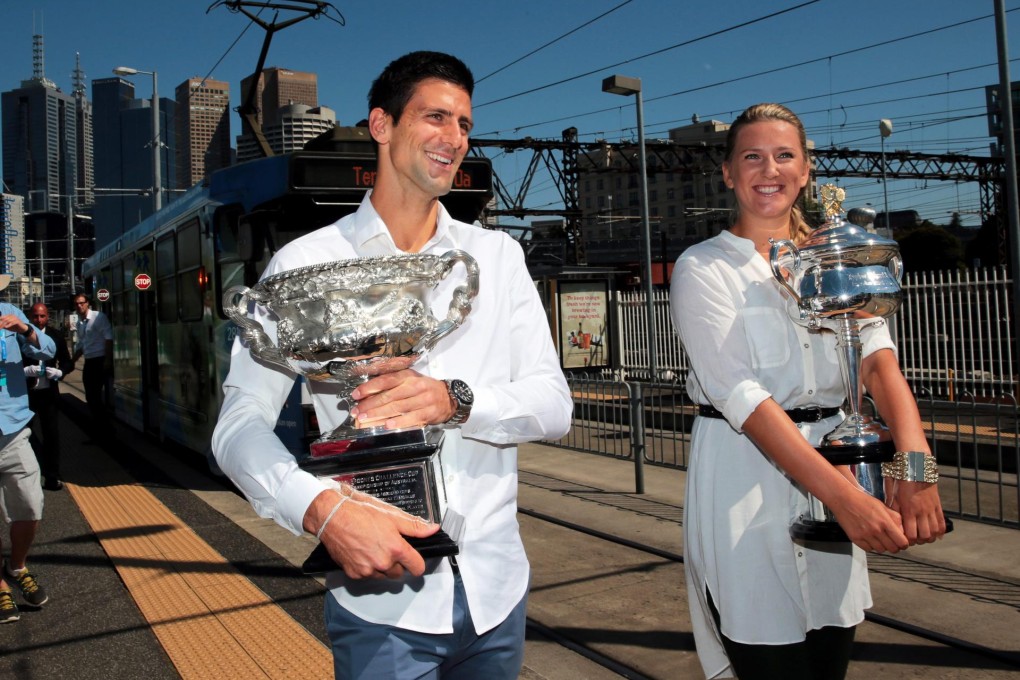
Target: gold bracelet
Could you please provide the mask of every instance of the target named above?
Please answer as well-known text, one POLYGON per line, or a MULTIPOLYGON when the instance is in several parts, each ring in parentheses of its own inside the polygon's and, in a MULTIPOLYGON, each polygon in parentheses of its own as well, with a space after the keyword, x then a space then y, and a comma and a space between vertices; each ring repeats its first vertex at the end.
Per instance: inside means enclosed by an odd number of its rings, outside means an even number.
POLYGON ((923 452, 915 451, 895 452, 892 462, 882 462, 881 467, 882 477, 911 482, 937 483, 939 477, 937 463, 934 456, 923 452))

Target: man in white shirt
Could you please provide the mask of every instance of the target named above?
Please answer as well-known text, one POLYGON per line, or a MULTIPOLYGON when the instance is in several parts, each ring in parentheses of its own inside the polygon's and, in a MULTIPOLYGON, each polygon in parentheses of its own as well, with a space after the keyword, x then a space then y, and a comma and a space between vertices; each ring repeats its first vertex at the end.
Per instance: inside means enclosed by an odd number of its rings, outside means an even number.
MULTIPOLYGON (((403 538, 430 535, 439 528, 367 503, 343 503, 340 493, 300 468, 272 431, 295 375, 253 360, 239 338, 234 345, 224 401, 211 444, 218 464, 246 495, 258 513, 297 533, 317 534, 341 570, 328 574, 326 614, 337 678, 402 677, 517 678, 522 662, 529 569, 516 521, 516 443, 561 436, 569 429, 572 401, 553 347, 544 310, 526 268, 521 247, 507 235, 453 220, 437 199, 449 192, 469 144, 473 76, 454 56, 416 51, 391 63, 373 85, 369 97, 369 129, 379 151, 376 184, 355 213, 286 245, 271 261, 264 276, 313 264, 358 257, 465 250, 477 260, 480 272, 479 292, 465 321, 413 368, 372 378, 354 391, 352 415, 394 429, 428 424, 447 427, 442 458, 448 509, 466 517, 457 560, 423 559, 403 538)), ((348 416, 331 385, 312 385, 314 407, 323 432, 337 426, 348 416)), ((436 286, 435 299, 448 301, 457 271, 436 286)), ((275 337, 275 318, 258 306, 253 315, 275 337)), ((432 302, 435 313, 445 318, 445 303, 432 302)))
POLYGON ((113 365, 113 338, 112 327, 106 315, 101 312, 91 309, 90 298, 80 293, 75 296, 75 305, 79 319, 76 326, 77 332, 77 339, 72 361, 76 362, 81 355, 85 357, 82 380, 91 416, 92 431, 99 436, 103 436, 110 432, 106 400, 104 393, 107 387, 107 378, 111 374, 113 365))

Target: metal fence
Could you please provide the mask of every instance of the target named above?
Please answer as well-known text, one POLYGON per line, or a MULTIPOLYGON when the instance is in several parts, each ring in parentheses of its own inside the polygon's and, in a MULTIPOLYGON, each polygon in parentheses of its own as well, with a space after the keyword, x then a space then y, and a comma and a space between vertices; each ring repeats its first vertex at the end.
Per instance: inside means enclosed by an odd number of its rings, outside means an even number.
MULTIPOLYGON (((904 373, 915 394, 930 393, 939 399, 954 400, 956 395, 969 394, 983 400, 1018 395, 1017 371, 1014 366, 1011 280, 1003 268, 984 268, 959 272, 907 273, 902 285, 903 297, 899 312, 889 320, 904 373)), ((619 375, 647 378, 648 336, 647 310, 644 292, 618 292, 613 301, 617 353, 615 365, 620 367, 619 375)), ((667 290, 655 290, 653 294, 654 326, 657 354, 658 379, 670 379, 687 374, 687 359, 670 319, 667 290)))
MULTIPOLYGON (((908 275, 903 285, 904 301, 892 324, 902 366, 916 397, 941 474, 940 488, 946 512, 952 515, 1020 528, 1020 487, 1016 481, 1020 463, 1020 406, 1012 353, 1011 282, 1001 268, 966 272, 908 275)), ((695 412, 684 390, 688 361, 669 319, 667 292, 655 291, 653 301, 659 370, 654 381, 647 380, 647 314, 644 293, 619 293, 613 301, 618 371, 568 375, 575 405, 573 426, 568 436, 551 444, 634 461, 636 492, 643 492, 643 464, 687 468, 689 434, 695 412)))
MULTIPOLYGON (((918 404, 931 447, 939 463, 941 497, 947 514, 1020 529, 1020 489, 1017 472, 1020 467, 1020 406, 1014 401, 979 402, 973 395, 958 394, 955 402, 938 399, 931 392, 924 390, 918 404)), ((631 461, 635 464, 635 493, 644 492, 644 465, 666 466, 686 470, 688 459, 691 429, 695 412, 681 381, 647 383, 624 381, 613 375, 573 374, 567 377, 575 401, 571 431, 560 440, 545 442, 553 445, 631 461)))

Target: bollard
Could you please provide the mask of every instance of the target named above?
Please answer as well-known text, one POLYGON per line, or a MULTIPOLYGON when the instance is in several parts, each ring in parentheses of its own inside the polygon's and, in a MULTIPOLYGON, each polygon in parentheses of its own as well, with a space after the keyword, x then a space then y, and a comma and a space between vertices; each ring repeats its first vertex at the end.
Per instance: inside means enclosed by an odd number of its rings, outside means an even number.
POLYGON ((635 493, 640 494, 645 493, 643 463, 646 447, 644 401, 644 391, 641 383, 630 383, 630 389, 631 397, 629 401, 630 406, 631 442, 635 468, 635 493))

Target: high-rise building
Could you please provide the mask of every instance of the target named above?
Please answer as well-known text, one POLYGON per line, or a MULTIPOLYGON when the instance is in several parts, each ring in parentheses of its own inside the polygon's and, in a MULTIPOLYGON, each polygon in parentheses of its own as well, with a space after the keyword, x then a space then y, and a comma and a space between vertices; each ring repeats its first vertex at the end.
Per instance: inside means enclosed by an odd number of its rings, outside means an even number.
MULTIPOLYGON (((263 132, 267 142, 274 153, 281 154, 304 148, 306 143, 336 126, 336 116, 334 111, 326 107, 310 107, 299 104, 292 104, 280 108, 274 117, 278 122, 263 126, 263 132)), ((240 135, 237 140, 237 163, 259 158, 261 155, 253 135, 240 135)))
MULTIPOLYGON (((153 143, 156 136, 153 130, 151 99, 135 99, 133 83, 119 77, 92 80, 94 128, 96 198, 93 212, 97 249, 109 243, 153 213, 153 143)), ((172 122, 175 115, 176 101, 161 96, 159 103, 160 182, 167 200, 174 195, 166 190, 176 186, 176 137, 172 122)))
POLYGON ((46 78, 44 73, 42 36, 37 34, 34 38, 33 78, 21 82, 20 88, 2 93, 0 100, 2 111, 3 157, 3 181, 8 191, 26 197, 28 211, 46 211, 61 212, 67 208, 68 197, 73 197, 79 181, 78 164, 78 136, 75 98, 59 90, 54 82, 46 78))
MULTIPOLYGON (((256 93, 255 102, 258 109, 256 120, 265 127, 279 123, 279 109, 290 104, 302 104, 313 108, 318 106, 317 91, 317 74, 290 70, 277 67, 271 67, 263 70, 256 84, 256 93)), ((253 81, 253 75, 242 80, 241 87, 242 102, 246 97, 253 81)))
MULTIPOLYGON (((271 67, 263 70, 256 82, 253 75, 241 80, 241 100, 245 102, 251 87, 255 86, 256 119, 269 138, 266 131, 279 129, 283 122, 283 117, 289 114, 280 110, 291 105, 303 105, 313 109, 318 108, 317 87, 317 75, 313 73, 294 71, 277 67, 271 67)), ((242 125, 242 132, 237 138, 238 162, 260 156, 257 143, 251 130, 247 129, 247 125, 242 125), (241 153, 242 148, 255 150, 254 155, 241 153)), ((276 154, 281 151, 270 144, 276 154)))
POLYGON ((177 111, 175 119, 177 142, 177 188, 186 189, 200 182, 215 170, 229 166, 231 161, 230 136, 230 99, 229 84, 221 81, 197 78, 191 78, 178 85, 175 92, 177 111))
POLYGON ((76 190, 76 200, 79 210, 87 214, 91 213, 94 202, 94 159, 92 105, 87 98, 85 82, 85 75, 80 63, 80 55, 76 53, 76 63, 75 70, 72 75, 76 117, 78 182, 76 190))

